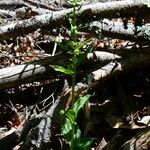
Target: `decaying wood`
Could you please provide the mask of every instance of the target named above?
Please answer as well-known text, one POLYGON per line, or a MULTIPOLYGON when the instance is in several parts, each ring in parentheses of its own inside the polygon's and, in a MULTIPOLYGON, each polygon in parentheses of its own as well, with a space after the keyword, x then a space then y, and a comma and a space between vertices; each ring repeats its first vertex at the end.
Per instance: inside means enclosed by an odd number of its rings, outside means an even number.
POLYGON ((55 102, 48 110, 43 116, 39 124, 30 132, 29 133, 26 138, 25 141, 21 147, 21 150, 34 149, 46 150, 50 148, 55 149, 61 149, 61 143, 59 143, 60 141, 55 145, 53 145, 55 140, 57 141, 58 140, 57 137, 54 136, 59 133, 61 123, 60 114, 61 113, 59 113, 61 109, 64 109, 67 101, 67 97, 71 94, 67 94, 69 95, 62 96, 58 98, 55 102))
POLYGON ((146 27, 145 25, 141 27, 138 26, 136 30, 136 28, 132 23, 128 23, 127 25, 127 29, 125 29, 123 23, 119 22, 110 21, 106 19, 105 19, 101 22, 103 23, 98 22, 94 22, 93 25, 95 24, 101 31, 102 29, 102 33, 105 37, 106 36, 114 38, 123 39, 128 40, 135 41, 150 40, 150 36, 148 35, 144 35, 144 32, 141 31, 144 29, 145 29, 145 32, 149 32, 150 31, 150 27, 147 25, 146 27), (137 30, 138 32, 135 31, 137 30))
POLYGON ((142 129, 144 130, 140 132, 136 135, 130 140, 123 145, 120 150, 130 150, 128 149, 133 150, 146 150, 150 149, 150 129, 148 126, 146 129, 142 129))
POLYGON ((35 0, 24 0, 24 2, 30 3, 34 6, 35 6, 46 9, 54 11, 62 10, 62 8, 58 8, 58 6, 54 5, 55 6, 51 5, 48 5, 44 3, 33 1, 35 0))
POLYGON ((88 53, 87 55, 87 59, 88 61, 92 60, 93 62, 93 60, 97 61, 101 61, 101 62, 109 60, 121 59, 121 57, 112 53, 108 52, 100 51, 93 51, 92 53, 88 53))
POLYGON ((47 76, 52 77, 54 75, 56 75, 49 65, 52 64, 56 64, 58 65, 65 64, 65 58, 63 54, 60 54, 60 55, 52 57, 48 57, 42 60, 36 61, 32 63, 27 64, 17 65, 13 67, 11 67, 5 68, 1 70, 0 80, 1 88, 12 87, 18 85, 22 83, 26 83, 31 82, 38 79, 42 78, 46 78, 47 76), (46 72, 47 70, 47 74, 46 72))
MULTIPOLYGON (((38 80, 45 78, 50 78, 57 74, 56 73, 56 72, 49 67, 50 64, 65 65, 66 60, 64 60, 64 55, 58 55, 60 56, 49 57, 42 60, 37 61, 29 63, 30 64, 17 65, 13 67, 4 68, 0 70, 0 89, 4 89, 13 87, 26 83, 38 80)), ((120 64, 118 63, 110 64, 107 66, 95 72, 93 72, 94 78, 98 80, 109 75, 114 71, 121 70, 125 70, 123 71, 130 69, 130 68, 139 67, 142 65, 148 65, 150 61, 150 57, 149 50, 148 48, 145 52, 136 52, 136 55, 132 54, 129 58, 119 60, 120 64)), ((94 53, 90 53, 88 56, 88 59, 83 62, 83 67, 81 66, 82 70, 86 70, 90 69, 92 71, 96 70, 96 68, 98 69, 103 66, 106 65, 113 60, 120 58, 119 56, 105 52, 98 52, 94 53), (86 69, 84 66, 87 65, 86 69), (94 69, 93 67, 94 64, 94 69)))
POLYGON ((6 132, 4 137, 0 138, 0 149, 5 150, 3 149, 7 150, 12 149, 15 145, 16 147, 17 142, 18 143, 20 136, 20 127, 18 130, 14 128, 13 127, 10 131, 6 132))
POLYGON ((118 71, 121 70, 119 71, 123 70, 121 68, 121 64, 116 62, 112 62, 108 64, 100 69, 97 70, 91 73, 91 74, 93 77, 94 81, 97 81, 104 77, 105 77, 114 72, 118 70, 118 71))
POLYGON ((15 17, 15 12, 14 11, 4 10, 0 9, 0 17, 3 18, 15 17))
POLYGON ((121 131, 118 131, 114 136, 108 143, 105 147, 104 145, 104 149, 103 147, 102 150, 115 150, 119 149, 119 148, 121 144, 122 143, 126 140, 122 138, 121 131))
POLYGON ((114 72, 123 71, 123 72, 129 70, 133 69, 134 68, 141 68, 142 66, 146 66, 150 65, 150 55, 149 48, 147 48, 147 49, 141 52, 142 53, 138 52, 135 52, 135 54, 131 54, 129 58, 121 59, 117 62, 113 62, 109 63, 105 66, 91 73, 91 76, 92 74, 94 80, 99 81, 97 80, 102 81, 100 80, 112 74, 112 76, 114 72))
MULTIPOLYGON (((61 65, 65 66, 66 62, 67 64, 66 56, 63 54, 62 54, 55 56, 46 58, 41 60, 29 63, 20 65, 17 65, 13 67, 4 68, 0 70, 0 89, 11 88, 9 87, 14 87, 21 84, 30 82, 35 81, 41 79, 48 78, 46 77, 50 78, 56 75, 56 73, 54 70, 53 71, 49 65, 61 65)), ((89 61, 91 62, 97 60, 97 62, 101 63, 105 62, 106 63, 110 62, 111 60, 115 60, 116 58, 120 58, 119 56, 105 52, 100 52, 96 53, 94 55, 90 54, 88 55, 89 57, 89 61), (92 57, 93 55, 93 60, 92 61, 92 57)))
POLYGON ((10 9, 17 8, 25 6, 25 3, 21 0, 12 0, 14 1, 10 0, 1 0, 0 3, 0 9, 10 9))
MULTIPOLYGON (((143 4, 145 2, 140 0, 135 2, 135 1, 128 0, 126 1, 120 1, 103 3, 91 4, 81 7, 79 14, 78 20, 83 22, 86 21, 87 23, 87 19, 84 18, 88 18, 88 21, 99 20, 103 18, 110 18, 124 16, 122 15, 129 16, 134 16, 136 11, 136 15, 144 14, 144 17, 148 14, 150 13, 150 9, 143 4), (120 14, 120 16, 117 15, 120 14)), ((68 10, 63 10, 55 12, 51 12, 51 13, 38 16, 33 17, 35 18, 28 19, 7 25, 0 27, 0 40, 8 40, 11 38, 15 38, 18 36, 24 35, 24 34, 32 32, 39 28, 45 28, 52 29, 58 27, 65 26, 67 22, 66 19, 66 13, 70 13, 73 9, 66 9, 68 10)))

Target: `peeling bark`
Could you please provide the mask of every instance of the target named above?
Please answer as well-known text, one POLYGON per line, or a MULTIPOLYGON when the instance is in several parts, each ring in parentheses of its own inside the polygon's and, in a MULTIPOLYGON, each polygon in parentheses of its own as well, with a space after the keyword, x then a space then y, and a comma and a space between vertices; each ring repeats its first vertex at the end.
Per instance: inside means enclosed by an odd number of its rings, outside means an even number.
MULTIPOLYGON (((139 1, 134 2, 136 1, 126 0, 128 1, 121 1, 102 3, 92 4, 86 5, 81 7, 79 14, 78 20, 83 22, 86 21, 87 23, 87 19, 84 18, 88 18, 88 21, 99 20, 103 18, 110 18, 124 16, 122 15, 128 16, 141 15, 141 17, 145 17, 150 15, 147 15, 150 13, 150 9, 143 4, 144 1, 139 0, 139 1), (120 14, 119 16, 117 15, 120 14)), ((70 13, 73 9, 66 9, 68 10, 64 10, 55 12, 51 12, 51 13, 38 16, 33 17, 35 18, 28 19, 0 27, 0 40, 8 40, 11 38, 15 38, 22 35, 32 32, 39 28, 43 28, 52 29, 58 27, 64 26, 67 24, 66 17, 66 13, 70 13)))

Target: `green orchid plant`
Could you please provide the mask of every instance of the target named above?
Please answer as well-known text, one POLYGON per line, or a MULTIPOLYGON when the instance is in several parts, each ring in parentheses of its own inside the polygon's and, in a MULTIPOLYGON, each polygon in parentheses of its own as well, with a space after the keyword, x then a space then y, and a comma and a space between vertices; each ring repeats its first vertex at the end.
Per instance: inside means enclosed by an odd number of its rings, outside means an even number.
POLYGON ((77 69, 78 66, 86 56, 90 51, 91 53, 92 47, 89 43, 90 43, 92 39, 88 39, 84 41, 78 41, 78 32, 77 17, 80 8, 76 8, 76 4, 77 2, 81 2, 81 0, 69 0, 73 7, 73 11, 70 13, 66 15, 70 25, 70 32, 71 30, 70 40, 65 43, 66 44, 61 43, 59 44, 60 48, 61 48, 67 52, 70 56, 70 58, 68 66, 66 67, 55 65, 51 65, 52 68, 56 71, 61 72, 65 74, 70 76, 72 79, 72 85, 71 100, 72 104, 71 107, 66 110, 61 110, 61 112, 60 112, 62 116, 65 116, 65 121, 63 125, 61 127, 61 132, 67 142, 69 146, 70 150, 85 150, 89 148, 93 141, 91 138, 81 137, 81 131, 76 121, 79 110, 83 107, 86 102, 90 99, 91 95, 88 94, 78 99, 75 98, 75 88, 77 69))

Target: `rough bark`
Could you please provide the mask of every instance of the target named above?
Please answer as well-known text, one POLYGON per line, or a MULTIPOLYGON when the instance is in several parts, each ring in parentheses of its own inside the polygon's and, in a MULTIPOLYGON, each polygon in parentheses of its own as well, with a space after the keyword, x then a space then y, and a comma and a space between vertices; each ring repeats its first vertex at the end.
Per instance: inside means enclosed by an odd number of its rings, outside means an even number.
POLYGON ((10 17, 8 18, 12 17, 15 17, 15 12, 7 10, 4 10, 0 9, 0 17, 3 18, 10 17))
POLYGON ((13 66, 15 67, 10 67, 2 69, 1 72, 0 78, 1 89, 6 88, 13 87, 20 84, 25 83, 31 82, 42 78, 47 78, 49 75, 49 78, 56 74, 57 73, 53 71, 49 65, 51 64, 55 64, 59 65, 64 64, 66 63, 65 56, 62 54, 60 54, 60 55, 52 57, 48 57, 42 60, 36 61, 30 63, 19 65, 13 66))
POLYGON ((8 134, 5 133, 5 136, 1 138, 0 139, 0 149, 10 150, 11 149, 18 144, 23 141, 25 141, 21 147, 20 149, 23 150, 38 149, 45 150, 51 148, 52 148, 53 141, 55 137, 56 133, 59 133, 59 131, 61 123, 60 115, 59 111, 65 107, 69 94, 68 95, 62 96, 61 96, 56 100, 54 104, 51 105, 46 113, 44 111, 39 114, 40 115, 32 114, 36 116, 25 122, 24 125, 20 125, 17 129, 14 129, 10 130, 8 134))
POLYGON ((13 147, 17 145, 20 139, 21 134, 23 127, 21 126, 17 128, 18 129, 13 128, 7 132, 5 132, 5 136, 1 138, 0 139, 0 149, 3 150, 9 150, 13 148, 13 147))
POLYGON ((31 0, 24 0, 24 1, 29 3, 33 5, 34 6, 38 6, 38 7, 50 10, 55 11, 62 10, 62 8, 58 8, 58 7, 59 6, 55 5, 50 4, 52 5, 48 5, 44 3, 38 2, 31 0))
POLYGON ((67 94, 66 96, 62 96, 56 100, 56 102, 50 107, 46 113, 42 118, 40 122, 28 135, 25 140, 25 141, 21 147, 20 150, 38 150, 36 149, 44 150, 48 150, 52 148, 52 149, 56 150, 61 149, 61 143, 57 143, 56 145, 53 145, 55 140, 57 141, 58 139, 55 137, 54 136, 59 133, 61 123, 60 114, 61 113, 59 113, 61 109, 64 109, 67 101, 67 94))
POLYGON ((12 0, 14 1, 10 0, 1 0, 0 3, 0 9, 10 9, 17 8, 25 6, 25 3, 21 0, 12 0))
POLYGON ((150 27, 145 25, 140 27, 141 26, 135 27, 132 23, 128 23, 127 26, 126 30, 122 22, 119 23, 119 22, 110 21, 106 19, 104 19, 102 23, 98 22, 95 22, 93 25, 95 24, 101 31, 102 29, 102 33, 105 37, 106 36, 114 38, 123 39, 133 41, 137 41, 150 40, 150 35, 145 35, 143 30, 143 33, 142 30, 145 29, 145 32, 149 32, 150 31, 150 27))
MULTIPOLYGON (((83 22, 87 22, 87 19, 84 18, 88 18, 88 21, 99 20, 103 18, 110 18, 124 16, 130 16, 139 15, 140 17, 144 17, 149 16, 148 14, 150 13, 150 9, 149 9, 142 3, 146 1, 140 1, 142 0, 136 1, 127 0, 125 1, 121 1, 102 3, 92 4, 86 5, 81 7, 79 14, 78 20, 83 22), (117 15, 120 14, 119 16, 117 15)), ((56 11, 58 12, 53 12, 39 16, 35 16, 34 18, 28 19, 0 27, 0 37, 1 41, 4 40, 8 40, 11 38, 15 38, 18 36, 24 35, 24 34, 32 32, 37 29, 40 28, 45 28, 52 29, 57 27, 64 26, 67 24, 66 17, 66 13, 70 13, 73 9, 66 9, 68 10, 56 11)))
MULTIPOLYGON (((25 64, 23 65, 19 65, 12 67, 5 68, 0 70, 0 89, 4 89, 13 87, 26 83, 42 79, 47 77, 49 78, 53 78, 53 76, 57 74, 56 73, 55 71, 50 69, 49 65, 52 64, 65 65, 64 56, 60 55, 59 57, 57 56, 49 58, 44 59, 39 61, 35 61, 34 63, 25 64)), ((105 69, 107 70, 103 70, 103 68, 92 74, 92 75, 96 76, 94 78, 98 80, 109 75, 114 71, 121 70, 125 71, 132 68, 136 67, 140 67, 143 65, 149 65, 150 59, 149 55, 150 57, 149 48, 144 51, 136 52, 136 54, 131 54, 129 58, 121 59, 119 62, 122 64, 115 63, 108 65, 105 69)), ((115 60, 119 58, 119 56, 118 56, 104 52, 97 52, 99 53, 92 54, 92 53, 88 55, 88 59, 83 62, 80 67, 84 71, 90 70, 91 72, 105 65, 106 65, 113 60, 115 60), (85 65, 87 66, 85 69, 85 65)))
MULTIPOLYGON (((19 65, 17 65, 13 67, 4 68, 0 70, 0 89, 10 88, 15 86, 34 81, 41 79, 48 78, 53 78, 57 73, 48 65, 61 65, 65 66, 65 65, 67 62, 67 58, 65 54, 59 54, 61 55, 50 57, 48 57, 42 60, 37 61, 25 64, 19 65)), ((120 58, 119 56, 105 52, 99 52, 99 53, 95 55, 89 54, 89 63, 95 60, 96 60, 100 63, 104 63, 103 62, 107 63, 111 61, 111 60, 115 60, 116 58, 120 58), (92 57, 93 55, 93 59, 92 61, 92 57), (96 59, 95 57, 96 55, 96 59)))
POLYGON ((120 149, 121 150, 130 150, 128 149, 133 150, 146 150, 150 149, 150 129, 148 126, 147 128, 140 132, 136 135, 130 140, 123 145, 122 146, 120 149))

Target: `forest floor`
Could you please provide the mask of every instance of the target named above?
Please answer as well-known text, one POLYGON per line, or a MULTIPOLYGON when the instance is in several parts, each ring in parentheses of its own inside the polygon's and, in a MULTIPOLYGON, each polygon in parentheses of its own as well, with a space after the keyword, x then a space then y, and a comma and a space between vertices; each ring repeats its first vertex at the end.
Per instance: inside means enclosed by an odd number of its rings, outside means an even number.
MULTIPOLYGON (((11 73, 15 72, 16 66, 27 64, 33 64, 52 57, 61 54, 62 50, 57 44, 56 40, 61 40, 68 39, 68 34, 61 31, 67 27, 57 27, 51 30, 39 28, 32 32, 22 35, 14 37, 9 32, 10 39, 6 38, 2 32, 3 27, 15 22, 29 19, 43 14, 34 11, 36 7, 42 12, 68 10, 71 6, 63 0, 33 0, 3 1, 0 1, 0 14, 1 18, 0 35, 3 39, 0 44, 0 76, 0 150, 37 149, 42 150, 55 149, 53 150, 67 149, 64 141, 60 132, 60 127, 62 120, 59 114, 59 110, 67 106, 67 102, 60 102, 58 98, 63 97, 67 101, 69 98, 68 94, 70 91, 70 78, 64 75, 52 72, 53 70, 36 75, 30 79, 28 76, 25 80, 14 79, 18 81, 13 81, 11 77, 11 73), (2 9, 5 5, 7 7, 2 9), (4 76, 8 74, 9 76, 4 76)), ((150 149, 150 65, 150 46, 149 39, 138 41, 125 38, 119 38, 114 35, 110 37, 102 33, 97 33, 100 35, 92 39, 93 51, 104 52, 106 58, 102 58, 103 56, 99 56, 93 52, 94 61, 84 62, 79 67, 76 86, 78 94, 83 96, 85 91, 90 94, 93 95, 90 100, 88 106, 90 110, 90 118, 86 119, 85 109, 84 108, 79 112, 77 120, 82 132, 82 136, 91 137, 94 141, 91 150, 128 150, 132 149, 139 150, 146 150, 150 149), (88 87, 83 93, 79 91, 82 87, 88 87), (103 59, 106 61, 99 65, 99 59, 103 59)), ((129 24, 135 24, 137 17, 130 17, 125 25, 124 21, 121 17, 110 20, 118 23, 122 23, 123 28, 129 24)), ((101 1, 92 1, 86 0, 83 5, 94 4, 101 1)), ((146 18, 143 24, 150 25, 150 20, 146 18)), ((81 33, 80 40, 86 36, 81 33)), ((87 32, 87 35, 92 34, 87 32)), ((46 62, 42 61, 41 64, 46 62)), ((107 2, 103 0, 102 2, 107 2)))

